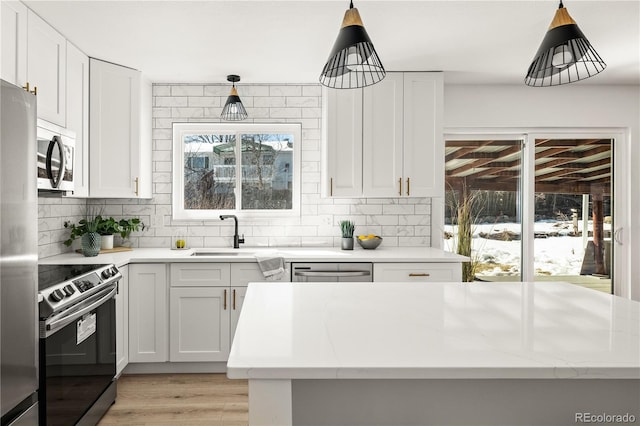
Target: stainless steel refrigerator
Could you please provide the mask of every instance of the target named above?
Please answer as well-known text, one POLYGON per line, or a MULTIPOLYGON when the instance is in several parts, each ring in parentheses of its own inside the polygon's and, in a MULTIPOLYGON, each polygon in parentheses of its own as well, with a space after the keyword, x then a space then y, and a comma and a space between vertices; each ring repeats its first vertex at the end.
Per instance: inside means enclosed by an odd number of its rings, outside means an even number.
POLYGON ((23 89, 2 80, 0 96, 0 291, 0 326, 1 330, 0 353, 0 404, 2 425, 38 425, 37 391, 38 387, 37 271, 37 224, 36 147, 36 97, 23 89))

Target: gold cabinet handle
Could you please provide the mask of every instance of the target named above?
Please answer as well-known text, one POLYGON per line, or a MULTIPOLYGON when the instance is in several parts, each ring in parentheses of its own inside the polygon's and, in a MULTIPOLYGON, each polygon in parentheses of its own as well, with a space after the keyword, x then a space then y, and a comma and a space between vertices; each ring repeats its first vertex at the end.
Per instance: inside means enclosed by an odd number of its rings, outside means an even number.
POLYGON ((227 308, 227 289, 224 289, 224 296, 223 309, 226 310, 227 308))
POLYGON ((431 274, 425 273, 409 273, 409 277, 429 277, 430 275, 431 274))
POLYGON ((138 196, 139 194, 139 179, 137 176, 135 179, 135 195, 138 196))
POLYGON ((331 176, 330 181, 330 196, 333 196, 333 179, 331 176))
POLYGON ((236 289, 233 289, 233 296, 232 309, 235 310, 236 310, 236 289))
POLYGON ((402 196, 402 177, 400 177, 399 180, 399 195, 402 196))
POLYGON ((38 87, 34 86, 34 90, 30 90, 30 85, 27 81, 25 86, 23 86, 23 89, 35 95, 37 95, 37 88, 38 87))
POLYGON ((410 196, 410 178, 407 178, 407 194, 405 195, 410 196))

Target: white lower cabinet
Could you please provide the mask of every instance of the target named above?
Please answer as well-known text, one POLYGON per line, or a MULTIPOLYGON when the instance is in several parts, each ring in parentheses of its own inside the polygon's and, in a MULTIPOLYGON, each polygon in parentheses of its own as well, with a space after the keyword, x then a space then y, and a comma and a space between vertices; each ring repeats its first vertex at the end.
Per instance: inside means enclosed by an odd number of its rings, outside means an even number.
POLYGON ((461 263, 374 263, 374 282, 458 282, 462 280, 461 267, 461 263))
POLYGON ((118 292, 115 299, 116 309, 116 375, 120 375, 123 370, 129 362, 129 323, 128 318, 129 314, 128 310, 129 296, 129 276, 128 265, 119 268, 123 278, 119 281, 118 288, 118 292))
POLYGON ((168 358, 168 319, 169 321, 167 295, 168 291, 167 282, 166 264, 130 264, 129 269, 129 363, 144 362, 166 362, 168 358))
POLYGON ((170 292, 170 334, 169 338, 170 346, 169 361, 176 362, 227 361, 230 347, 230 289, 226 287, 171 287, 170 292))
POLYGON ((231 288, 231 308, 230 341, 232 343, 234 338, 241 310, 247 290, 247 286, 235 286, 231 288))

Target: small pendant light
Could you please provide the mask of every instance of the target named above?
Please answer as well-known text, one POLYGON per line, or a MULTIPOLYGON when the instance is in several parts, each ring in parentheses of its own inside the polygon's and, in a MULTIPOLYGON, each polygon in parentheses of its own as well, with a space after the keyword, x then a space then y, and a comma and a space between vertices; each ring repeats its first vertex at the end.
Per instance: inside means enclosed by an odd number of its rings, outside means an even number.
POLYGON ((350 1, 350 7, 345 13, 341 28, 328 60, 323 69, 319 80, 321 84, 331 88, 345 89, 365 87, 380 82, 387 74, 364 27, 357 8, 352 7, 354 2, 350 1))
POLYGON ((559 7, 549 28, 530 66, 525 79, 525 84, 536 87, 553 86, 575 82, 596 75, 605 69, 606 65, 592 46, 564 7, 561 0, 559 7))
POLYGON ((221 119, 228 121, 238 121, 246 119, 248 115, 238 95, 238 93, 235 87, 235 82, 240 82, 240 76, 236 75, 227 75, 227 81, 232 82, 232 88, 229 96, 223 108, 221 115, 221 119))

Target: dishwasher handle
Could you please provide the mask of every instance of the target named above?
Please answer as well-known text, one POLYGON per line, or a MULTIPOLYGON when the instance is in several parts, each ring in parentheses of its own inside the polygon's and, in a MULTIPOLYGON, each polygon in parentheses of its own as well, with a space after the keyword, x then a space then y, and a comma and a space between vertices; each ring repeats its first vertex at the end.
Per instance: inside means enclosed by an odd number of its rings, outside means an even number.
POLYGON ((371 275, 371 272, 366 270, 361 270, 359 271, 294 271, 294 276, 311 277, 354 277, 367 276, 371 275))

